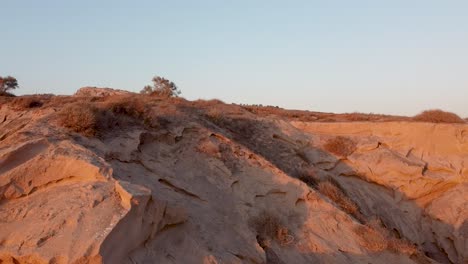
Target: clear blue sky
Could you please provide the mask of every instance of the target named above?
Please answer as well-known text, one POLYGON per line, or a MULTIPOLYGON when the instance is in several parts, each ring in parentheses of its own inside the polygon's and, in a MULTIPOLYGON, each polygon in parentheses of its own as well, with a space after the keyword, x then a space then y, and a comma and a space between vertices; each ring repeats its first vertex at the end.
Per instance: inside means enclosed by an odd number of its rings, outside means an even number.
POLYGON ((337 112, 368 112, 412 115, 427 108, 442 108, 468 118, 468 1, 415 0, 369 1, 259 1, 252 0, 220 1, 135 1, 83 0, 77 1, 53 0, 0 0, 0 75, 13 75, 19 80, 21 87, 16 93, 44 93, 71 94, 81 86, 103 86, 138 91, 157 74, 172 80, 180 87, 183 96, 189 99, 206 98, 218 98, 226 102, 268 104, 290 108, 337 112))

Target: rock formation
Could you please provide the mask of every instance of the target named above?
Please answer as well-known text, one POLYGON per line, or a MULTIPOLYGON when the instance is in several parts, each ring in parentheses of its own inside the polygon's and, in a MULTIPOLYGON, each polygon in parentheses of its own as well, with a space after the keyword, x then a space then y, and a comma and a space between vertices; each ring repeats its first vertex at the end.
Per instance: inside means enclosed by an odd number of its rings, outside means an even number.
POLYGON ((132 93, 124 90, 123 90, 108 88, 88 87, 83 87, 79 89, 78 89, 74 95, 74 96, 101 97, 110 96, 123 95, 127 95, 132 93))
POLYGON ((88 103, 102 109, 111 109, 113 118, 123 118, 93 137, 83 136, 62 126, 58 116, 66 105, 76 103, 73 97, 62 99, 64 103, 52 103, 50 98, 45 98, 42 107, 15 110, 8 101, 0 106, 0 263, 468 263, 468 153, 468 125, 401 122, 301 122, 274 115, 258 115, 244 107, 224 104, 219 101, 188 101, 178 98, 161 99, 145 96, 120 94, 88 103), (142 100, 144 107, 140 116, 126 109, 109 108, 106 102, 120 96, 120 101, 142 100), (330 149, 330 143, 338 137, 349 139, 352 144, 346 153, 330 149), (333 186, 342 197, 337 198, 326 191, 324 181, 333 186), (378 227, 368 224, 378 218, 382 224, 378 227), (357 208, 347 210, 343 201, 357 208))

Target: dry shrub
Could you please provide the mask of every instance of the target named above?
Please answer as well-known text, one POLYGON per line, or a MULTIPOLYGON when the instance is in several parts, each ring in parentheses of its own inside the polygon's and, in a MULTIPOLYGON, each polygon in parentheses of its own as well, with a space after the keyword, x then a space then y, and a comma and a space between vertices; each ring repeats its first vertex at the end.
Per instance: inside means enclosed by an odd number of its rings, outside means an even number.
POLYGON ((185 98, 177 96, 178 97, 171 97, 164 101, 167 101, 168 103, 176 105, 189 104, 189 100, 188 102, 185 98))
POLYGON ((326 150, 334 154, 341 156, 346 157, 351 154, 356 150, 356 142, 349 138, 341 136, 337 136, 337 137, 329 139, 325 144, 324 147, 326 150))
POLYGON ((59 124, 64 127, 74 132, 79 133, 85 136, 95 136, 98 132, 98 128, 100 124, 100 114, 98 109, 94 105, 87 103, 78 103, 65 106, 58 114, 59 120, 59 124))
POLYGON ((277 107, 269 106, 242 105, 242 107, 250 112, 261 116, 265 116, 274 115, 280 117, 289 119, 293 119, 305 122, 312 122, 316 121, 325 122, 343 122, 352 121, 350 122, 361 121, 381 122, 390 121, 401 121, 408 120, 408 117, 400 116, 395 116, 378 114, 370 113, 351 113, 339 114, 325 113, 315 112, 300 110, 288 110, 277 107))
POLYGON ((270 246, 272 241, 273 240, 277 241, 281 246, 285 246, 290 244, 294 241, 294 237, 290 233, 289 229, 283 225, 279 218, 266 212, 262 212, 258 217, 252 219, 252 224, 257 233, 257 239, 260 245, 265 248, 270 246))
POLYGON ((215 108, 211 108, 206 112, 205 116, 206 118, 215 124, 220 125, 223 123, 224 119, 224 117, 222 113, 219 109, 215 108))
POLYGON ((146 112, 146 105, 144 101, 141 97, 129 96, 124 97, 117 97, 110 100, 106 102, 108 110, 117 115, 127 115, 127 116, 140 119, 144 117, 146 112))
POLYGON ((372 218, 366 225, 362 225, 356 228, 354 231, 360 238, 360 244, 368 250, 372 252, 379 252, 385 250, 389 250, 394 252, 403 254, 411 256, 419 253, 417 247, 406 240, 398 238, 391 234, 383 225, 381 221, 377 218, 372 218))
POLYGON ((360 243, 363 247, 372 252, 379 252, 387 249, 388 245, 388 241, 385 235, 381 232, 381 228, 376 227, 374 222, 371 222, 365 225, 358 226, 354 231, 360 238, 360 243))
POLYGON ((254 112, 255 113, 263 116, 268 115, 272 115, 283 116, 289 118, 296 118, 300 116, 299 112, 295 110, 286 110, 281 108, 271 107, 255 106, 246 107, 250 110, 254 112))
POLYGON ((342 114, 342 117, 347 121, 355 121, 353 122, 360 121, 372 121, 374 116, 371 114, 366 114, 362 113, 356 112, 353 113, 348 113, 342 114))
POLYGON ((130 96, 122 96, 110 97, 103 103, 103 107, 113 119, 113 125, 115 125, 123 127, 132 124, 142 124, 148 127, 154 128, 159 127, 164 123, 164 118, 158 115, 159 113, 152 108, 154 105, 155 101, 146 96, 138 95, 132 95, 130 96))
POLYGON ((354 113, 334 114, 335 115, 328 117, 334 122, 344 122, 348 121, 353 122, 374 122, 399 121, 403 121, 408 119, 407 117, 401 116, 384 115, 382 114, 367 113, 353 112, 354 113))
POLYGON ((329 198, 334 202, 345 212, 356 217, 356 218, 361 219, 360 214, 358 206, 350 199, 346 195, 338 186, 329 180, 321 182, 317 185, 319 192, 323 194, 329 198))
POLYGON ((33 96, 26 96, 24 97, 18 97, 14 98, 11 104, 12 108, 16 110, 24 110, 32 108, 40 107, 44 104, 43 103, 40 99, 33 96))
POLYGON ((418 253, 418 250, 416 246, 407 240, 403 239, 399 239, 393 237, 389 239, 388 244, 388 249, 394 252, 401 253, 406 255, 410 255, 410 256, 418 253))
POLYGON ((103 99, 104 98, 96 97, 89 97, 71 96, 67 96, 60 95, 56 96, 53 96, 48 100, 45 103, 45 107, 61 108, 67 105, 77 103, 88 103, 102 101, 103 99))
POLYGON ((97 136, 102 134, 112 128, 119 127, 127 127, 133 125, 143 125, 150 128, 160 127, 164 121, 163 117, 156 115, 155 111, 151 108, 155 103, 153 99, 146 96, 138 95, 130 96, 110 96, 105 98, 93 97, 66 97, 52 98, 50 105, 61 105, 61 110, 59 113, 59 120, 61 125, 72 131, 88 136, 97 136))
POLYGON ((144 104, 136 100, 119 100, 101 103, 93 103, 86 100, 72 103, 68 100, 64 100, 69 103, 64 106, 58 114, 60 125, 69 129, 69 130, 89 137, 94 136, 99 136, 109 129, 117 126, 122 127, 135 122, 135 119, 138 122, 144 120, 145 108, 144 104))
POLYGON ((433 109, 435 110, 427 110, 413 117, 414 122, 415 121, 423 122, 442 123, 464 123, 466 122, 462 118, 455 114, 450 112, 446 112, 438 109, 433 109))
POLYGON ((274 115, 289 118, 297 118, 304 115, 305 116, 307 115, 308 111, 288 110, 283 109, 276 106, 270 106, 248 105, 243 105, 242 107, 246 110, 257 115, 263 116, 267 116, 274 115))
POLYGON ((206 114, 205 116, 208 120, 217 125, 222 125, 223 123, 223 119, 222 115, 212 114, 206 114))

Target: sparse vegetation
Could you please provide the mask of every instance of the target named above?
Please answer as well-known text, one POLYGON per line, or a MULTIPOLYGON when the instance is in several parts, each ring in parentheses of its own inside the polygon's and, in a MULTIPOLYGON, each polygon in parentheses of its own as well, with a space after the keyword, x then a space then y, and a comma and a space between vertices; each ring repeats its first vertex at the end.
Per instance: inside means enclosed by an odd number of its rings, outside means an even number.
POLYGON ((18 83, 17 79, 11 76, 1 77, 0 75, 0 96, 13 96, 10 92, 9 94, 9 90, 12 90, 18 88, 18 83))
POLYGON ((337 155, 340 156, 346 157, 351 154, 356 150, 356 144, 352 139, 345 137, 341 136, 337 136, 328 140, 327 141, 324 146, 325 150, 337 155))
POLYGON ((437 109, 433 109, 435 110, 427 110, 413 117, 414 122, 415 121, 423 122, 442 123, 465 123, 465 120, 453 113, 444 111, 437 109))
POLYGON ((16 110, 24 110, 32 108, 41 107, 43 104, 42 99, 41 101, 38 97, 32 96, 27 96, 23 97, 18 97, 14 98, 11 104, 12 108, 16 110))
POLYGON ((175 84, 175 83, 164 78, 162 77, 156 76, 152 79, 153 85, 148 85, 143 88, 140 93, 142 94, 146 94, 165 98, 173 97, 177 97, 181 92, 175 84))
POLYGON ((105 107, 107 111, 111 112, 114 116, 116 120, 116 124, 121 125, 129 122, 132 123, 141 123, 146 126, 154 128, 162 125, 166 125, 170 123, 170 121, 160 116, 160 112, 155 110, 150 108, 152 101, 145 97, 140 95, 133 95, 131 96, 123 96, 112 98, 105 102, 105 107))
POLYGON ((251 221, 253 226, 257 233, 257 239, 262 247, 269 247, 273 239, 282 246, 286 246, 290 244, 294 241, 294 237, 290 233, 289 229, 281 222, 279 218, 267 212, 263 212, 258 216, 251 221))
MULTIPOLYGON (((144 125, 148 127, 160 127, 160 117, 153 117, 148 110, 148 106, 151 100, 146 100, 144 96, 137 95, 131 96, 121 96, 111 97, 103 102, 102 99, 91 97, 90 98, 82 97, 75 98, 75 103, 72 98, 62 98, 59 100, 65 104, 59 113, 59 123, 70 130, 89 137, 101 135, 107 130, 114 127, 124 127, 130 125, 144 125)), ((53 105, 57 105, 56 101, 53 105)))
POLYGON ((98 128, 100 124, 100 120, 101 114, 99 110, 94 105, 87 103, 78 103, 65 106, 59 113, 59 123, 64 127, 74 132, 79 133, 85 136, 94 136, 98 134, 98 128))
POLYGON ((388 249, 394 252, 395 252, 407 255, 413 255, 418 253, 418 248, 413 244, 409 241, 405 239, 400 239, 393 237, 391 237, 388 242, 388 249))
POLYGON ((357 227, 354 231, 360 238, 360 244, 368 250, 372 252, 379 252, 387 249, 397 253, 408 255, 413 255, 418 253, 418 248, 407 240, 398 238, 393 235, 385 228, 380 220, 376 218, 373 218, 364 225, 357 227))
POLYGON ((358 226, 354 231, 360 238, 360 243, 363 247, 372 252, 379 252, 387 249, 388 243, 387 239, 382 231, 381 225, 374 220, 364 225, 358 226))
MULTIPOLYGON (((288 134, 286 130, 280 130, 250 113, 245 113, 244 108, 227 105, 217 100, 193 102, 171 103, 179 98, 160 99, 144 95, 129 94, 124 96, 116 95, 105 97, 53 97, 46 99, 39 97, 5 97, 0 99, 9 103, 5 107, 15 107, 22 110, 41 106, 48 107, 52 105, 57 108, 50 111, 39 111, 48 114, 58 109, 58 120, 62 126, 71 131, 87 136, 96 136, 108 130, 102 130, 120 124, 133 124, 141 131, 140 122, 146 123, 151 117, 162 116, 172 122, 177 122, 172 127, 184 127, 183 141, 178 143, 177 148, 188 146, 184 140, 188 137, 197 136, 190 146, 198 141, 197 150, 224 162, 228 171, 234 175, 244 170, 244 163, 262 168, 267 164, 297 178, 318 191, 312 190, 304 197, 301 193, 301 198, 296 200, 297 210, 309 210, 308 198, 324 199, 332 203, 338 208, 365 224, 359 225, 353 230, 360 237, 354 236, 362 246, 361 250, 367 250, 371 252, 390 251, 408 255, 420 254, 415 245, 388 230, 378 220, 364 221, 357 204, 351 199, 357 197, 353 191, 348 191, 340 177, 336 177, 343 185, 338 184, 332 180, 320 181, 335 171, 326 172, 327 166, 320 166, 319 162, 328 161, 328 155, 320 152, 315 153, 311 148, 316 146, 317 138, 313 138, 310 148, 305 148, 301 137, 288 134), (178 126, 185 121, 196 123, 195 130, 191 126, 178 126), (201 144, 198 140, 200 136, 210 138, 201 144), (232 114, 237 107, 243 112, 232 114), (319 192, 324 195, 320 197, 319 192)), ((291 230, 295 231, 298 236, 300 228, 309 233, 309 224, 302 226, 303 222, 298 222, 297 229, 289 229, 293 226, 280 214, 263 213, 251 221, 257 235, 258 243, 265 248, 275 245, 287 246, 295 242, 291 230)), ((326 150, 340 156, 348 156, 356 150, 356 143, 349 137, 332 137, 323 145, 326 150)), ((104 155, 106 160, 120 159, 124 163, 130 158, 110 148, 104 155)), ((174 142, 178 142, 178 136, 169 134, 167 137, 174 142)), ((355 221, 346 221, 346 229, 350 232, 349 226, 355 224, 355 221)), ((154 137, 148 139, 140 138, 143 143, 153 142, 154 137)), ((35 117, 40 115, 31 111, 25 114, 35 117)), ((15 116, 10 115, 4 124, 8 124, 15 116)), ((283 188, 271 188, 277 198, 276 190, 283 191, 283 188)), ((236 191, 244 185, 233 185, 233 189, 236 191)), ((161 131, 162 136, 175 130, 161 131)), ((301 221, 310 215, 301 214, 301 221)), ((335 207, 330 213, 338 212, 335 207)), ((391 223, 394 219, 385 218, 391 223)), ((266 194, 263 190, 257 194, 266 194)), ((154 130, 147 133, 156 134, 154 130)), ((132 155, 131 159, 139 157, 132 155)), ((133 137, 133 132, 128 134, 133 137)), ((306 186, 301 183, 301 188, 306 186)), ((121 126, 125 129, 129 126, 121 126)))
POLYGON ((44 100, 44 106, 47 107, 58 108, 62 108, 67 105, 71 104, 80 103, 92 103, 104 100, 102 97, 91 97, 71 96, 62 96, 58 95, 60 96, 53 96, 48 99, 49 100, 44 100))
POLYGON ((209 108, 205 115, 206 118, 215 124, 222 124, 224 116, 223 118, 223 116, 219 109, 215 108, 209 108))
POLYGON ((113 113, 117 115, 126 115, 135 118, 140 119, 144 118, 146 111, 146 105, 144 101, 140 98, 133 96, 127 96, 123 97, 118 97, 106 102, 107 108, 109 110, 113 113))
POLYGON ((318 183, 317 187, 320 193, 321 193, 329 198, 334 202, 345 212, 351 215, 356 217, 357 219, 361 220, 361 218, 358 206, 350 199, 346 195, 336 184, 329 180, 327 180, 318 183))
POLYGON ((403 116, 396 116, 379 114, 369 113, 360 113, 356 112, 352 113, 337 114, 331 113, 316 112, 301 110, 290 110, 277 107, 270 106, 248 105, 241 105, 242 107, 250 112, 260 116, 269 116, 273 115, 282 118, 290 119, 298 121, 309 122, 360 122, 364 121, 377 122, 400 121, 410 120, 410 118, 403 116))

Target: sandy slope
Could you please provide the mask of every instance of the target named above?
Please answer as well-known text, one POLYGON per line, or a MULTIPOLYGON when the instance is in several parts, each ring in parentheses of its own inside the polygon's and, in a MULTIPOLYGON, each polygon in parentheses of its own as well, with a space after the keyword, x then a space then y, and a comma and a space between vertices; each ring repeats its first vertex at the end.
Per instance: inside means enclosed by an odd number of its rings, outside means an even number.
POLYGON ((87 138, 67 131, 55 123, 56 109, 46 107, 16 112, 7 106, 0 107, 0 260, 5 263, 368 263, 466 263, 468 259, 468 169, 468 125, 451 125, 399 122, 377 123, 331 123, 297 122, 271 117, 259 117, 240 107, 215 103, 208 105, 186 102, 178 104, 160 102, 153 109, 169 121, 157 129, 138 125, 116 128, 97 138, 87 138), (358 204, 365 220, 377 215, 393 233, 414 242, 425 255, 409 255, 389 250, 370 251, 356 231, 364 222, 348 214, 324 195, 297 178, 297 172, 305 169, 313 171, 317 180, 331 178, 341 185, 350 198, 358 204), (287 244, 272 239, 267 246, 260 241, 253 220, 264 214, 277 217, 289 231, 287 244), (327 140, 338 135, 347 136, 357 143, 357 149, 346 158, 327 152, 323 146, 327 140))

